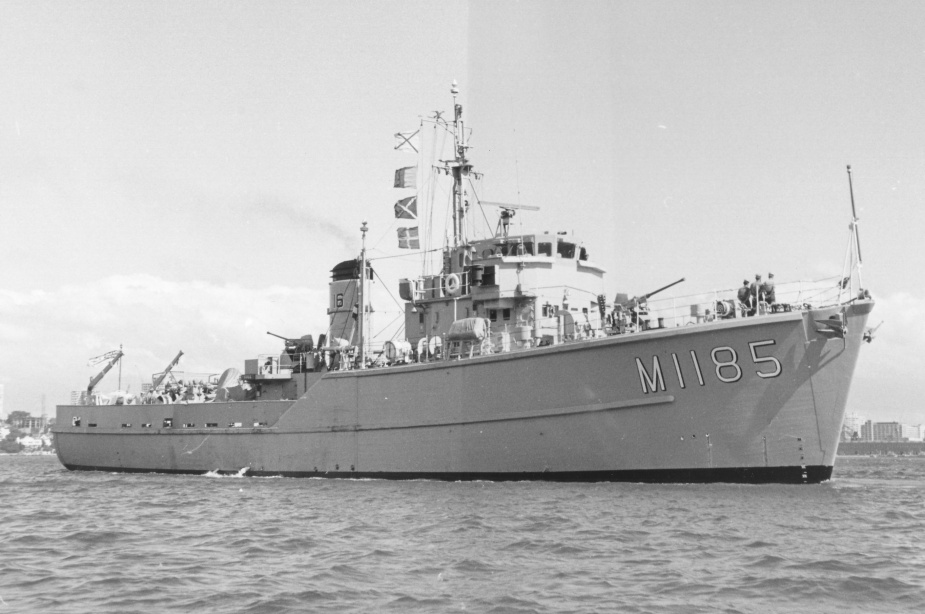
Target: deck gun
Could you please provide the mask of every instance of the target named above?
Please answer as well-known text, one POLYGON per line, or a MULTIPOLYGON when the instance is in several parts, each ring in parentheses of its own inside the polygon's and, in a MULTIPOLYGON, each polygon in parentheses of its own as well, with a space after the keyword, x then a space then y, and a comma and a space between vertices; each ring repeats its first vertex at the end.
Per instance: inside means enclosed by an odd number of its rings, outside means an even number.
POLYGON ((285 352, 289 357, 295 367, 296 373, 306 369, 313 370, 314 361, 307 360, 315 349, 314 343, 312 335, 305 335, 298 339, 286 337, 267 331, 267 334, 283 340, 285 344, 285 352))
POLYGON ((285 351, 291 355, 295 354, 311 352, 314 350, 313 335, 306 335, 298 339, 286 337, 267 331, 267 334, 284 340, 285 344, 285 351))
POLYGON ((624 309, 645 308, 648 299, 655 295, 680 283, 685 281, 685 277, 641 296, 637 296, 627 300, 622 301, 616 300, 617 304, 621 305, 624 309))
POLYGON ((626 294, 620 295, 618 294, 615 300, 614 311, 614 324, 620 332, 624 331, 629 323, 627 320, 627 311, 629 314, 629 320, 634 325, 641 324, 644 328, 649 326, 648 320, 644 319, 640 324, 640 317, 648 315, 647 302, 654 295, 685 281, 685 277, 660 288, 640 296, 629 299, 626 294))

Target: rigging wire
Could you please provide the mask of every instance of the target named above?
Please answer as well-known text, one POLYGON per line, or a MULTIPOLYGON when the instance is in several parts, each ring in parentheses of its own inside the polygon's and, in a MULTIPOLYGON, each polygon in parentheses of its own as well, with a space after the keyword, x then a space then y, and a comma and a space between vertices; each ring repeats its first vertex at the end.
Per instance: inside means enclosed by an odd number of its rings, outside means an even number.
MULTIPOLYGON (((385 331, 391 326, 400 318, 404 316, 404 305, 399 302, 391 292, 385 282, 378 273, 373 268, 373 274, 380 282, 382 287, 390 297, 399 309, 400 311, 399 315, 387 325, 380 330, 385 331)), ((393 333, 391 339, 394 339, 395 337, 404 327, 402 326, 393 333)), ((372 337, 376 338, 377 334, 372 337)))
POLYGON ((476 191, 475 186, 470 175, 468 179, 471 188, 476 201, 479 205, 479 209, 482 214, 488 229, 488 233, 493 233, 490 222, 488 219, 484 208, 481 204, 481 200, 478 195, 476 191))
MULTIPOLYGON (((433 231, 434 225, 433 220, 438 182, 438 174, 444 170, 432 164, 430 168, 432 178, 427 196, 427 202, 426 233, 424 247, 429 252, 433 242, 433 231)), ((438 159, 437 151, 443 152, 446 147, 446 143, 449 131, 444 120, 439 123, 434 121, 434 137, 432 138, 430 160, 434 161, 438 159), (440 144, 438 149, 437 130, 442 128, 440 144)), ((427 275, 433 273, 432 260, 422 255, 422 274, 427 275)))
MULTIPOLYGON (((449 128, 444 120, 438 116, 437 119, 427 118, 421 118, 419 125, 420 134, 419 139, 419 153, 417 163, 418 173, 420 180, 420 190, 415 190, 415 195, 418 199, 418 209, 419 213, 426 207, 427 213, 416 218, 419 224, 419 239, 424 248, 420 251, 422 270, 427 275, 427 265, 426 254, 433 250, 428 249, 432 243, 433 215, 433 204, 438 186, 437 175, 443 170, 431 164, 426 175, 424 167, 425 142, 430 144, 430 160, 437 160, 437 151, 444 151, 449 128), (424 139, 425 135, 423 129, 425 124, 432 124, 435 135, 432 139, 424 139), (443 136, 442 140, 436 137, 437 133, 443 136)), ((407 220, 407 218, 394 218, 390 224, 376 240, 370 249, 375 250, 390 236, 402 219, 407 220)))
MULTIPOLYGON (((412 254, 397 254, 393 255, 383 256, 378 256, 374 258, 367 258, 368 262, 390 259, 406 257, 412 257, 412 254)), ((442 251, 442 248, 434 248, 427 250, 419 250, 423 253, 428 252, 433 252, 442 251)))
MULTIPOLYGON (((405 315, 402 313, 397 316, 388 324, 380 330, 378 334, 373 336, 373 339, 375 339, 384 332, 397 321, 405 315)), ((388 340, 390 341, 394 340, 397 335, 402 331, 404 327, 400 327, 396 329, 396 330, 388 340)))
POLYGON ((399 309, 403 309, 404 305, 399 302, 389 290, 388 287, 379 275, 374 269, 373 273, 376 278, 378 278, 383 288, 392 299, 399 308, 399 309))

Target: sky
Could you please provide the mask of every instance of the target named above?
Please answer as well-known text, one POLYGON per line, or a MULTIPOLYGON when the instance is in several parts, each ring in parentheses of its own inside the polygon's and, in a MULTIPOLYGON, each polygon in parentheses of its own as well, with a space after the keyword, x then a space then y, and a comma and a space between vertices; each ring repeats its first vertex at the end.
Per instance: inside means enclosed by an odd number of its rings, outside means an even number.
POLYGON ((846 165, 852 166, 865 284, 878 302, 870 323, 885 322, 861 353, 848 410, 878 421, 925 422, 925 408, 917 384, 925 370, 925 258, 917 238, 925 223, 925 5, 917 2, 603 2, 18 2, 7 0, 0 7, 0 383, 4 385, 4 411, 52 412, 97 371, 86 360, 123 345, 122 382, 113 371, 99 388, 136 390, 183 349, 180 370, 215 373, 281 347, 267 331, 289 336, 325 332, 330 268, 359 253, 361 222, 368 221, 367 245, 382 279, 376 321, 392 321, 398 277, 416 275, 417 257, 396 249, 392 175, 410 161, 394 151, 394 132, 416 129, 422 116, 451 109, 450 82, 457 79, 483 199, 539 206, 541 212, 517 214, 527 229, 573 231, 608 273, 605 291, 641 294, 685 276, 675 294, 737 287, 742 278, 773 271, 779 281, 836 277, 842 270, 851 216, 846 165))

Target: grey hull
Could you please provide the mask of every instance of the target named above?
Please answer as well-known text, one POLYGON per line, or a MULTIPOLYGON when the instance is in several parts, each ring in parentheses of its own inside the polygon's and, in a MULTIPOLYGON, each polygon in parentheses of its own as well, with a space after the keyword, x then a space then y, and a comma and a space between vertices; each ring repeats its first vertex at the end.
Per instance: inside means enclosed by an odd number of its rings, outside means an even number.
POLYGON ((333 372, 314 377, 297 401, 107 406, 58 406, 56 444, 60 461, 70 469, 196 473, 213 471, 268 475, 410 479, 539 479, 569 481, 734 482, 819 482, 831 476, 849 390, 871 301, 860 301, 847 307, 847 333, 844 338, 821 332, 815 322, 839 313, 836 308, 779 314, 610 337, 543 348, 450 361, 359 371, 333 372), (163 428, 164 419, 172 419, 172 428, 163 428), (80 426, 71 426, 74 416, 80 416, 80 426))

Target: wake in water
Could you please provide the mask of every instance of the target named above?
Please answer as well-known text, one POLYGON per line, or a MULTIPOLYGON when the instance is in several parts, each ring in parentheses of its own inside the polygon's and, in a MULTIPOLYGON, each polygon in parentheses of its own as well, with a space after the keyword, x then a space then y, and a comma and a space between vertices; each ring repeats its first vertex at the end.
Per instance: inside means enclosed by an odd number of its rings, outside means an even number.
POLYGON ((245 477, 250 468, 248 467, 244 467, 235 473, 223 473, 218 469, 207 472, 202 477, 221 478, 241 478, 245 477))

